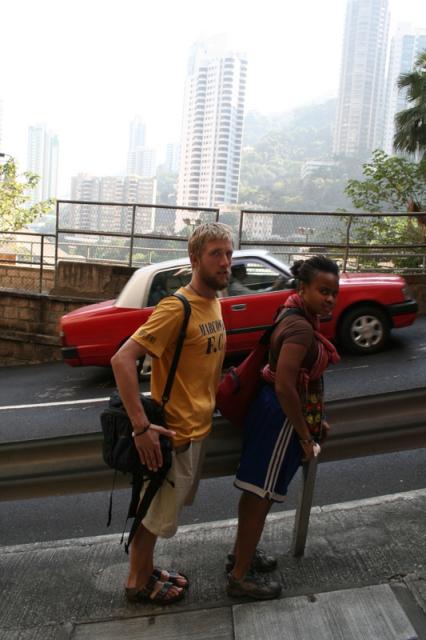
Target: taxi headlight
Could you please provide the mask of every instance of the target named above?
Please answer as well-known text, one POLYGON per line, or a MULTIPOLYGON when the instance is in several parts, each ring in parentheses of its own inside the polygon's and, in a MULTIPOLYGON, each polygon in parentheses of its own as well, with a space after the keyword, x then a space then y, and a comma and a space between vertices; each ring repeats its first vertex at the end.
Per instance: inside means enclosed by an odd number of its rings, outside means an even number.
POLYGON ((409 285, 404 285, 403 289, 402 287, 402 292, 405 300, 413 299, 413 296, 408 286, 409 285))

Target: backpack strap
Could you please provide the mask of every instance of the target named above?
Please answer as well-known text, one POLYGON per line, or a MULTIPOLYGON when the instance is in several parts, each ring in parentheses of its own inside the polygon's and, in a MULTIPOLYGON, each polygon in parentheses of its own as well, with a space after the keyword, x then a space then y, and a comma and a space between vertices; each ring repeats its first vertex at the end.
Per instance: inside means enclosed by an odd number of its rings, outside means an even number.
POLYGON ((285 317, 292 315, 298 315, 304 317, 306 317, 303 311, 297 307, 288 307, 283 310, 273 324, 269 326, 261 337, 259 343, 266 346, 269 344, 272 334, 275 329, 285 317))
MULTIPOLYGON (((124 540, 124 536, 126 531, 127 525, 129 518, 133 518, 137 515, 138 507, 140 500, 140 495, 145 479, 142 473, 133 473, 132 476, 132 491, 130 503, 128 509, 127 515, 123 529, 121 537, 120 544, 122 544, 124 540)), ((126 553, 128 553, 128 547, 129 541, 125 546, 126 553)))
POLYGON ((279 315, 275 323, 275 326, 279 324, 285 317, 293 315, 298 315, 305 318, 307 320, 306 315, 302 309, 298 307, 288 307, 283 309, 281 313, 279 315))
POLYGON ((143 485, 143 477, 142 481, 137 483, 136 490, 133 490, 132 499, 127 518, 134 517, 133 523, 128 536, 127 541, 124 546, 126 554, 129 554, 129 547, 137 530, 146 514, 155 495, 163 483, 170 468, 171 464, 165 465, 163 460, 162 474, 158 473, 151 479, 137 508, 136 513, 131 510, 134 499, 140 500, 140 491, 143 485))
POLYGON ((191 311, 191 306, 187 299, 184 295, 177 293, 171 294, 180 300, 184 307, 184 317, 179 334, 174 355, 167 379, 162 396, 162 407, 166 404, 169 399, 171 390, 173 383, 185 337, 191 311))

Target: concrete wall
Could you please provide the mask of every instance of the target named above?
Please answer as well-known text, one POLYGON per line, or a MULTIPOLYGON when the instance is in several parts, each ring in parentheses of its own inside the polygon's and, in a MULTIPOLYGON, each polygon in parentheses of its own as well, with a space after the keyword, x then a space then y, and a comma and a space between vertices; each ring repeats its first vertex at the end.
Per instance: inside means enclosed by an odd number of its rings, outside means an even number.
POLYGON ((51 294, 65 296, 85 296, 103 300, 116 297, 122 289, 129 278, 136 268, 107 264, 61 261, 59 261, 57 270, 56 285, 50 292, 51 294))
POLYGON ((422 315, 426 314, 426 274, 415 274, 413 275, 408 275, 404 276, 406 280, 410 290, 417 301, 419 306, 419 314, 422 315))
POLYGON ((30 291, 48 291, 53 287, 54 279, 54 270, 50 268, 44 268, 40 284, 40 269, 36 267, 11 266, 0 263, 0 286, 3 288, 30 291))
POLYGON ((58 264, 56 287, 54 284, 54 272, 45 270, 43 276, 43 286, 49 293, 38 293, 40 273, 38 269, 0 265, 0 341, 0 366, 47 362, 61 359, 58 323, 61 316, 79 307, 97 301, 116 297, 136 268, 125 267, 103 264, 93 264, 63 261, 58 264))
POLYGON ((0 291, 0 366, 56 361, 61 359, 60 346, 60 338, 58 332, 58 321, 62 315, 76 308, 94 301, 89 299, 78 299, 64 298, 42 294, 11 291, 0 291))

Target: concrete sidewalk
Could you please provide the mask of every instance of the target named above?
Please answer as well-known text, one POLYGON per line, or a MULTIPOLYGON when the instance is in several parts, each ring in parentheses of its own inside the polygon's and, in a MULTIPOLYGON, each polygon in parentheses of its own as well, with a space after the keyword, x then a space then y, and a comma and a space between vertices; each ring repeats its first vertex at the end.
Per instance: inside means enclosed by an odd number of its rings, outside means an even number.
POLYGON ((181 527, 175 539, 159 543, 157 561, 161 566, 181 569, 190 577, 191 585, 185 599, 169 607, 126 603, 122 588, 127 568, 127 559, 117 535, 0 548, 0 640, 97 640, 132 640, 138 638, 196 640, 291 640, 426 640, 426 494, 424 490, 313 509, 305 557, 297 559, 288 554, 295 512, 275 514, 269 517, 262 543, 280 559, 276 574, 285 586, 279 600, 260 602, 231 600, 225 593, 224 559, 232 544, 236 520, 181 527))

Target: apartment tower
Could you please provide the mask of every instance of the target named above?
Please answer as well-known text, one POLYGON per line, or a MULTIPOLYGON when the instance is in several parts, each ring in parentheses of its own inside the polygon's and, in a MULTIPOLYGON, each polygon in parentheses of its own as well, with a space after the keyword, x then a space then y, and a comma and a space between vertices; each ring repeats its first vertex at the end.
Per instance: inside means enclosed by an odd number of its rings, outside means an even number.
POLYGON ((381 147, 383 142, 385 70, 389 24, 388 0, 348 0, 347 4, 337 112, 334 136, 333 152, 337 155, 367 158, 376 147, 381 147))
MULTIPOLYGON (((198 42, 191 48, 185 90, 182 135, 181 159, 178 186, 178 204, 183 206, 210 207, 223 203, 235 203, 238 199, 243 122, 246 87, 247 61, 244 55, 226 50, 226 44, 222 37, 204 42, 198 42)), ((177 215, 177 230, 182 227, 182 223, 177 215)))
POLYGON ((40 176, 40 181, 32 193, 30 204, 34 204, 43 200, 56 197, 57 193, 59 146, 58 136, 47 130, 45 125, 30 126, 28 130, 27 157, 27 169, 32 172, 40 176))
MULTIPOLYGON (((145 178, 136 175, 126 176, 94 176, 86 174, 79 174, 71 179, 71 200, 89 202, 85 204, 69 205, 68 225, 79 230, 103 230, 123 232, 131 232, 132 207, 112 203, 141 204, 156 204, 156 178, 145 178), (88 203, 92 201, 106 204, 94 205, 88 203)), ((154 210, 150 207, 140 207, 136 209, 135 231, 147 233, 152 231, 154 222, 154 210)))
POLYGON ((146 126, 140 116, 135 116, 130 125, 128 154, 127 161, 127 175, 131 175, 140 176, 146 178, 151 178, 155 176, 156 172, 156 153, 154 149, 146 148, 146 126))
POLYGON ((407 108, 406 91, 398 89, 397 82, 400 74, 409 73, 413 68, 419 54, 426 49, 426 29, 418 29, 414 28, 409 24, 405 23, 399 25, 395 34, 392 39, 389 61, 386 96, 386 114, 384 144, 385 151, 389 154, 393 154, 393 140, 395 131, 394 120, 396 113, 407 108))

